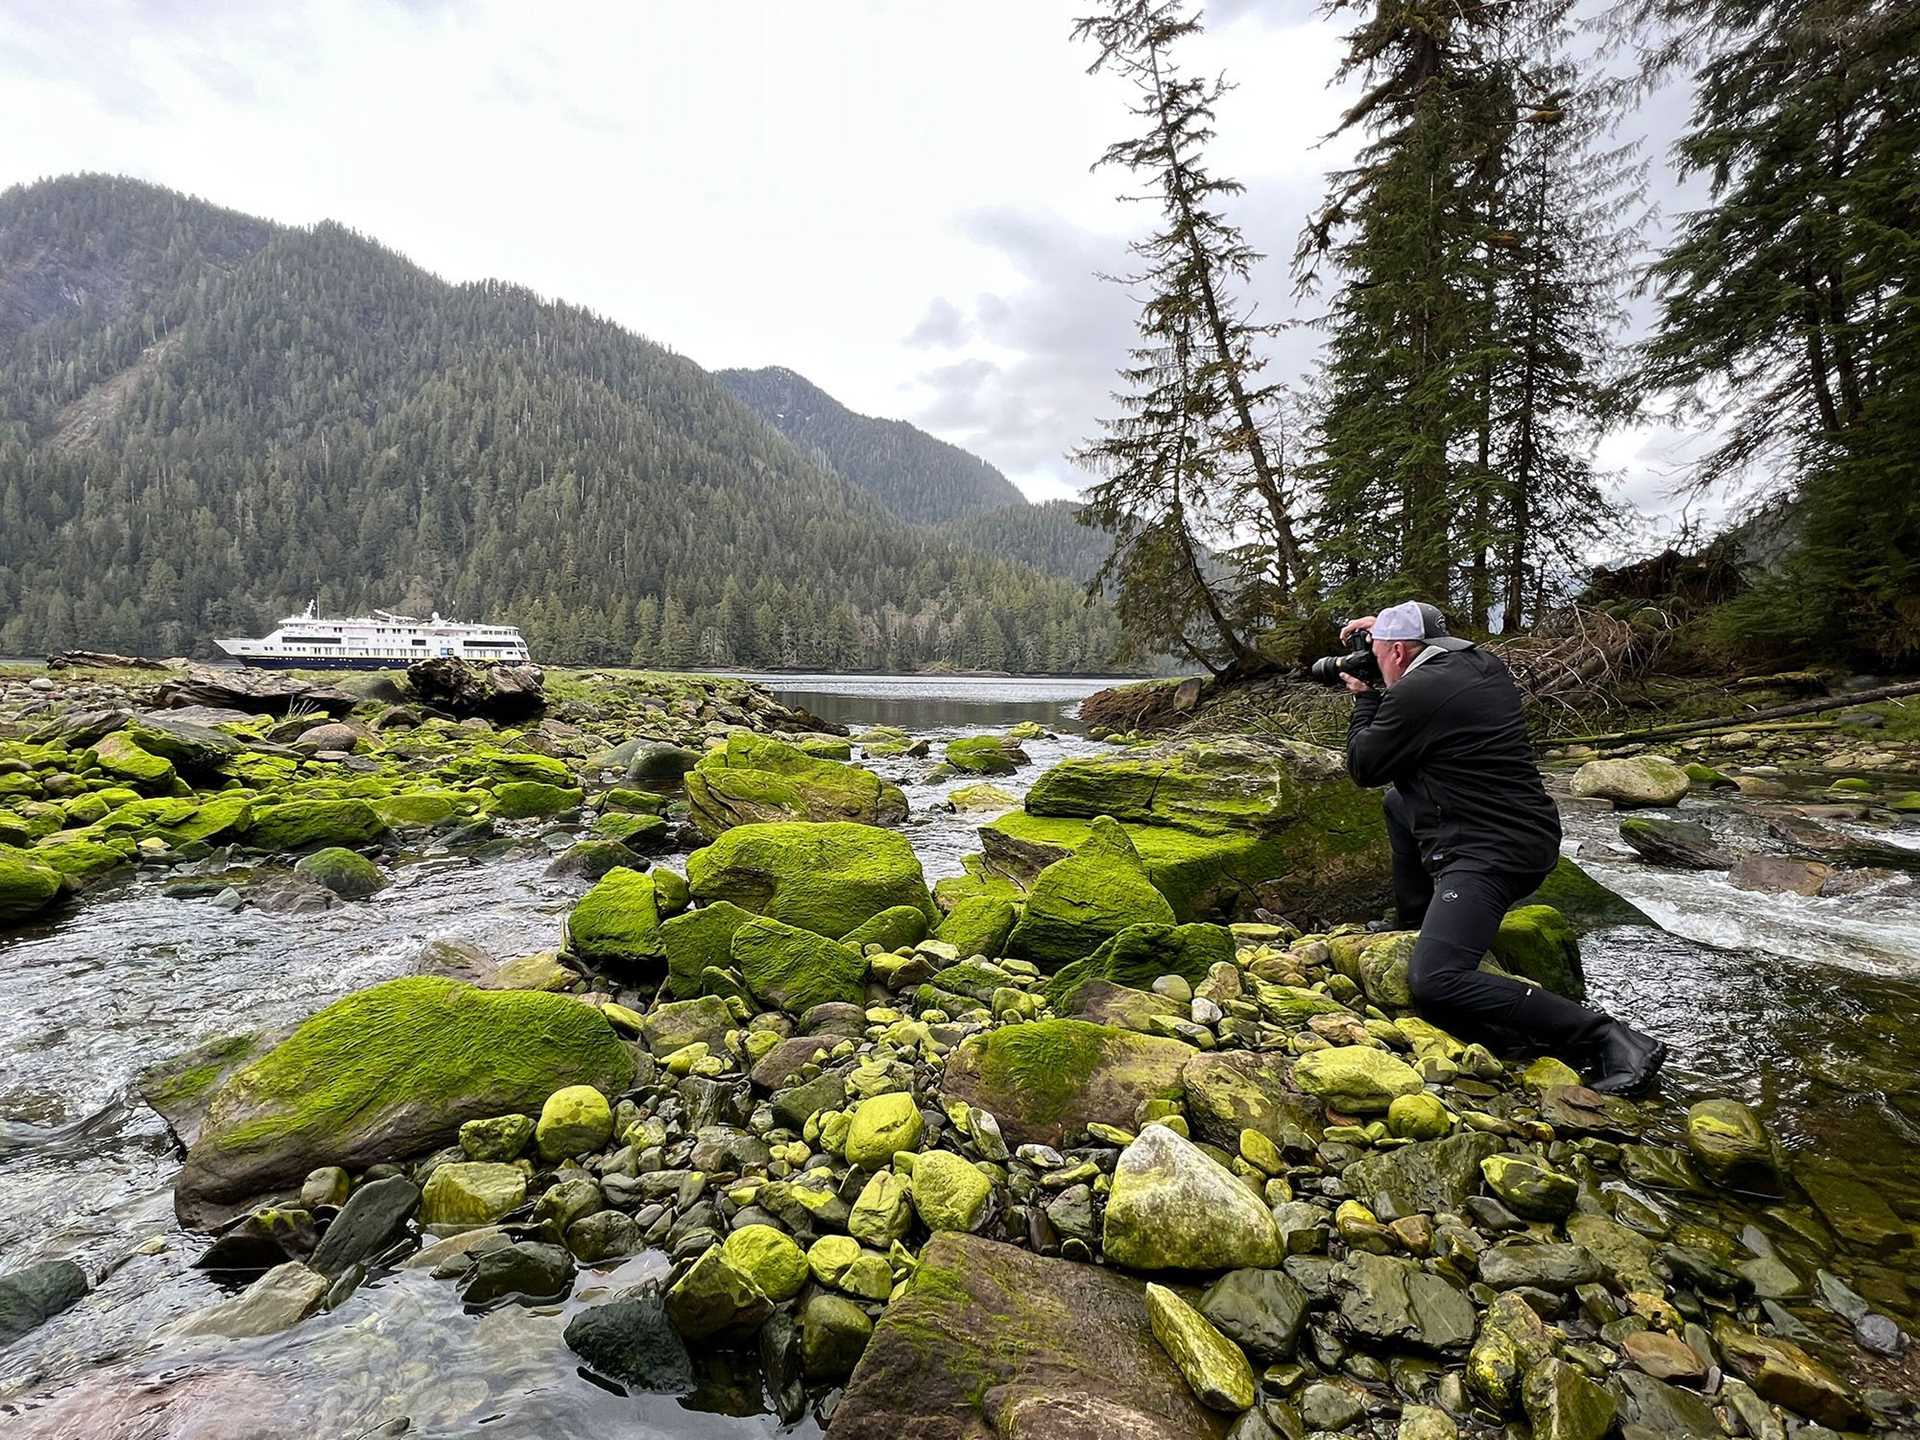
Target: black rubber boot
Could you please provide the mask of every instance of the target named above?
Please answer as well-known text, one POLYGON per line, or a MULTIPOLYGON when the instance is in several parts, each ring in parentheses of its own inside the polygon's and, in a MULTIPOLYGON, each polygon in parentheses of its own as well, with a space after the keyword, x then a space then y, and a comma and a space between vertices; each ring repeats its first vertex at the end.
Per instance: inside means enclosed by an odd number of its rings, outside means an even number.
POLYGON ((1667 1047, 1664 1043, 1617 1020, 1611 1020, 1595 1038, 1594 1078, 1589 1087, 1601 1093, 1628 1096, 1638 1095, 1649 1087, 1667 1057, 1667 1047))

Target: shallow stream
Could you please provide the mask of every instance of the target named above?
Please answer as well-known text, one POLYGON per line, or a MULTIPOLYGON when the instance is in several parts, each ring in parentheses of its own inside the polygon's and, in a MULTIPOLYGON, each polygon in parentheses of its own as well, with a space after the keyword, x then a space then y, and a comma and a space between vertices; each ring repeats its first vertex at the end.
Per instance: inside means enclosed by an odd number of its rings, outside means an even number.
MULTIPOLYGON (((365 1286, 328 1318, 266 1340, 147 1347, 156 1327, 226 1293, 190 1266, 201 1245, 174 1225, 169 1184, 178 1160, 163 1126, 129 1088, 141 1068, 218 1035, 293 1020, 347 991, 406 971, 427 941, 461 937, 504 956, 552 946, 582 882, 543 879, 556 835, 483 859, 426 852, 397 867, 392 886, 374 898, 312 917, 220 912, 205 901, 167 898, 154 881, 136 880, 49 925, 0 938, 0 1271, 63 1255, 106 1277, 83 1303, 0 1353, 0 1433, 34 1436, 366 1437, 405 1417, 411 1435, 658 1437, 731 1437, 781 1433, 754 1387, 717 1368, 688 1400, 618 1397, 580 1375, 559 1338, 569 1315, 595 1296, 586 1289, 566 1306, 465 1316, 450 1286, 407 1271, 365 1286), (191 1431, 169 1429, 168 1414, 197 1416, 191 1431)), ((1909 1163, 1920 1128, 1920 904, 1900 885, 1829 901, 1747 893, 1713 874, 1656 871, 1625 856, 1609 815, 1569 812, 1569 849, 1667 928, 1624 927, 1589 936, 1583 951, 1593 998, 1670 1040, 1670 1092, 1732 1094, 1755 1105, 1796 1155, 1845 1162, 1873 1181, 1908 1220, 1920 1219, 1920 1178, 1909 1163)), ((1036 719, 1058 735, 1024 744, 1035 764, 997 782, 1018 794, 1052 762, 1100 748, 1074 733, 1070 711, 1094 683, 764 676, 786 702, 853 725, 892 723, 935 741, 1036 719)), ((935 809, 947 788, 920 782, 932 761, 876 762, 874 767, 905 785, 915 816, 908 832, 931 879, 958 873, 979 819, 935 809)), ((635 1258, 599 1281, 603 1293, 665 1268, 659 1254, 635 1258)), ((1685 809, 1742 807, 1738 800, 1687 801, 1685 809)), ((811 1419, 787 1433, 818 1433, 811 1419)))

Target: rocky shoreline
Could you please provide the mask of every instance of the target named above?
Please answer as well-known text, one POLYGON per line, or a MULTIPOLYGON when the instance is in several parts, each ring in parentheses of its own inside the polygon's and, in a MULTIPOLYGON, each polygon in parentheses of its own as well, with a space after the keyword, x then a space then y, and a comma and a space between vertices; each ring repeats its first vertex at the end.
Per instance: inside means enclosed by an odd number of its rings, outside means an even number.
MULTIPOLYGON (((735 681, 611 675, 548 685, 543 709, 497 722, 424 715, 419 697, 347 696, 355 743, 304 751, 290 720, 189 720, 237 745, 219 789, 191 783, 221 768, 163 755, 167 713, 148 704, 97 737, 73 726, 109 697, 10 682, 0 698, 17 785, 0 806, 32 824, 131 779, 129 746, 175 767, 74 836, 47 829, 0 856, 97 846, 202 887, 256 869, 276 876, 230 887, 243 903, 310 884, 337 904, 379 866, 398 814, 444 797, 443 834, 573 816, 585 836, 554 862, 592 880, 552 950, 499 964, 437 946, 413 975, 352 993, 284 1034, 237 1034, 149 1072, 141 1088, 183 1145, 175 1208, 209 1238, 199 1265, 244 1289, 173 1326, 156 1344, 195 1348, 317 1325, 359 1289, 405 1269, 437 1276, 470 1311, 558 1304, 635 1254, 665 1252, 664 1280, 596 1298, 567 1324, 565 1343, 595 1376, 630 1393, 687 1394, 715 1354, 756 1375, 768 1409, 846 1437, 1451 1435, 1794 1437, 1913 1431, 1914 1224, 1842 1166, 1784 1153, 1751 1110, 1726 1097, 1636 1104, 1587 1091, 1564 1059, 1499 1055, 1424 1023, 1407 1008, 1408 934, 1367 930, 1385 898, 1387 854, 1377 810, 1324 751, 1286 740, 1119 744, 1041 775, 1019 809, 986 821, 966 874, 929 887, 902 833, 902 792, 852 759, 913 753, 901 731, 839 738, 735 681), (181 831, 239 790, 248 820, 232 837, 181 831), (192 817, 106 829, 113 815, 160 798, 193 804, 192 817), (387 824, 369 835, 311 826, 351 803, 387 824), (690 842, 684 874, 648 859, 690 842)), ((1490 962, 1578 997, 1582 933, 1638 914, 1570 863, 1509 918, 1490 962)), ((84 1296, 86 1270, 59 1260, 0 1276, 0 1345, 84 1296)), ((1570 784, 1590 804, 1649 805, 1672 776, 1641 760, 1608 774, 1569 754, 1570 784)), ((1017 735, 948 745, 942 764, 988 777, 1022 765, 1017 735)), ((59 1404, 26 1417, 44 1435, 80 1413, 59 1404)))

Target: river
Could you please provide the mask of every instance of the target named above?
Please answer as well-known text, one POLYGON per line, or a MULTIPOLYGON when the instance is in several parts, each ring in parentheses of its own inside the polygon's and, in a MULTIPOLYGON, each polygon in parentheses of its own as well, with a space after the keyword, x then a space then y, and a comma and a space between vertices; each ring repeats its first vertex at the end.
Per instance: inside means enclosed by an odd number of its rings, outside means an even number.
MULTIPOLYGON (((395 883, 373 899, 310 918, 223 912, 137 880, 50 925, 0 937, 0 1270, 64 1255, 107 1277, 83 1303, 0 1353, 0 1428, 47 1435, 48 1400, 86 1398, 87 1434, 122 1434, 121 1421, 194 1398, 226 1418, 199 1436, 371 1436, 404 1417, 412 1435, 658 1437, 725 1437, 818 1432, 811 1419, 783 1433, 749 1384, 720 1368, 687 1400, 618 1397, 580 1376, 558 1336, 570 1314, 598 1294, 664 1268, 664 1256, 641 1256, 562 1307, 463 1315, 451 1286, 405 1271, 361 1288, 333 1315, 268 1340, 151 1347, 155 1328, 226 1293, 190 1266, 201 1244, 173 1224, 169 1185, 178 1160, 162 1125, 129 1090, 140 1068, 224 1032, 292 1020, 344 992, 403 972, 428 940, 466 937, 506 955, 552 946, 582 882, 543 879, 549 855, 566 837, 548 834, 484 859, 425 851, 396 866, 395 883)), ((1654 870, 1625 858, 1608 815, 1569 810, 1568 849, 1668 928, 1623 927, 1589 936, 1583 950, 1593 997, 1671 1041, 1670 1094, 1729 1093, 1756 1105, 1788 1148, 1806 1159, 1842 1158, 1870 1177, 1909 1219, 1920 1218, 1920 1180, 1904 1165, 1920 1130, 1920 906, 1898 882, 1836 901, 1737 892, 1721 877, 1654 870)), ((1057 735, 1025 744, 1035 764, 999 782, 1017 793, 1052 762, 1101 748, 1076 733, 1070 712, 1099 682, 762 676, 783 701, 850 724, 891 723, 936 740, 1036 719, 1057 735)), ((924 784, 928 761, 882 760, 873 767, 905 786, 915 816, 908 831, 931 879, 959 872, 975 821, 933 808, 952 784, 924 784)), ((1743 806, 1744 800, 1688 800, 1687 810, 1743 806)), ((162 1419, 125 1433, 171 1437, 162 1419)))

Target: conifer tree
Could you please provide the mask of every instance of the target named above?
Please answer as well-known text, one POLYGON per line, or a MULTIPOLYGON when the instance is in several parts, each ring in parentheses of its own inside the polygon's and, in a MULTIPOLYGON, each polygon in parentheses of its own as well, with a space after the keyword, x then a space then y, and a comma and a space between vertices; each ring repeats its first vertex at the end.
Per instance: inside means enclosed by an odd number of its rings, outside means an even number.
POLYGON ((1244 187, 1211 171, 1204 156, 1225 82, 1186 76, 1174 61, 1174 47, 1201 30, 1183 0, 1109 0, 1105 10, 1077 21, 1073 34, 1099 47, 1090 72, 1112 71, 1132 84, 1140 133, 1110 145, 1096 166, 1115 166, 1144 179, 1159 213, 1157 229, 1129 247, 1141 269, 1120 282, 1146 292, 1116 417, 1074 458, 1099 476, 1078 519, 1112 533, 1115 547, 1089 592, 1116 581, 1134 647, 1173 647, 1216 672, 1258 670, 1266 664, 1252 638, 1265 608, 1285 599, 1303 576, 1289 478, 1276 461, 1272 436, 1280 387, 1260 382, 1260 345, 1277 327, 1253 322, 1237 294, 1260 258, 1221 208, 1244 187), (1229 510, 1258 519, 1262 541, 1240 547, 1240 574, 1220 575, 1206 548, 1223 531, 1229 510))

